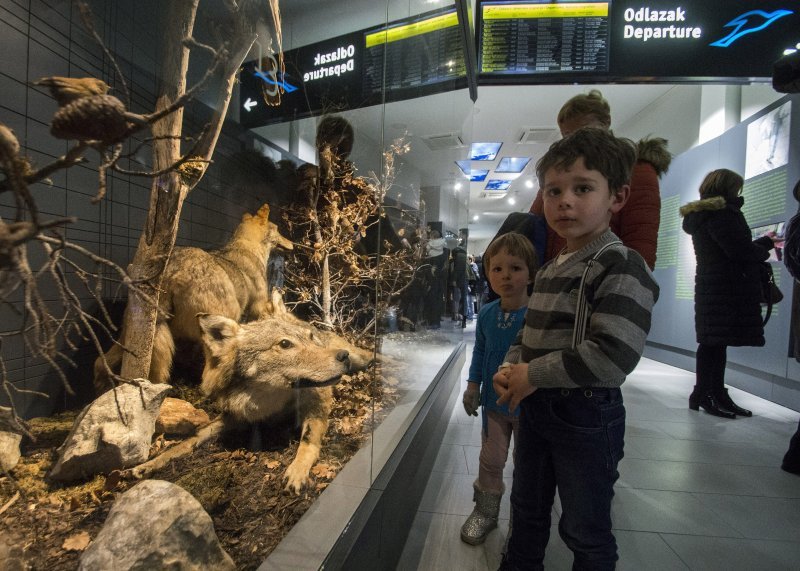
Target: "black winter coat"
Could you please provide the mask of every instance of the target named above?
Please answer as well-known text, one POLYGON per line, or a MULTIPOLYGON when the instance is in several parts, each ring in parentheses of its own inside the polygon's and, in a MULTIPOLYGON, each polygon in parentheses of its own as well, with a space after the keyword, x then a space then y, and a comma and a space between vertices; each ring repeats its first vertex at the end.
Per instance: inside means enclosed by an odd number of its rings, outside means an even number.
POLYGON ((751 232, 741 211, 744 200, 740 197, 727 202, 723 197, 717 196, 696 201, 681 207, 680 212, 684 217, 683 230, 692 236, 696 259, 695 294, 695 328, 698 343, 719 346, 761 346, 765 344, 760 301, 759 262, 766 260, 773 245, 768 236, 751 241, 751 232))

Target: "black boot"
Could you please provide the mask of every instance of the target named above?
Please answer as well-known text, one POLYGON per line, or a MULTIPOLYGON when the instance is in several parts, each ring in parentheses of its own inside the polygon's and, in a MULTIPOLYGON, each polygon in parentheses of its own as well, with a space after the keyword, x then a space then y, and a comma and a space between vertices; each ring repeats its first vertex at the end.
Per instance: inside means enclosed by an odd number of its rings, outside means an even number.
POLYGON ((715 391, 716 400, 721 407, 736 414, 737 415, 745 417, 752 417, 752 412, 736 405, 729 395, 728 390, 723 388, 721 391, 715 391))
POLYGON ((692 410, 698 410, 702 408, 711 415, 717 416, 722 418, 735 419, 736 417, 735 413, 729 411, 722 407, 715 397, 711 392, 701 393, 694 391, 689 398, 689 408, 692 410))

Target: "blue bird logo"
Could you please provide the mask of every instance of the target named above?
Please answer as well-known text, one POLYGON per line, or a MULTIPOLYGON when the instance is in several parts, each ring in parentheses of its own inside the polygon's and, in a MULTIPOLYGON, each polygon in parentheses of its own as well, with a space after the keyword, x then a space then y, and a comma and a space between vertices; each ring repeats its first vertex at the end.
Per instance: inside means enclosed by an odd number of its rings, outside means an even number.
POLYGON ((723 38, 710 44, 711 46, 722 47, 727 47, 744 35, 756 32, 766 28, 778 19, 782 17, 794 13, 788 10, 779 9, 771 13, 760 10, 753 10, 740 15, 723 26, 726 27, 735 27, 733 31, 723 38), (760 20, 761 24, 757 24, 760 20))

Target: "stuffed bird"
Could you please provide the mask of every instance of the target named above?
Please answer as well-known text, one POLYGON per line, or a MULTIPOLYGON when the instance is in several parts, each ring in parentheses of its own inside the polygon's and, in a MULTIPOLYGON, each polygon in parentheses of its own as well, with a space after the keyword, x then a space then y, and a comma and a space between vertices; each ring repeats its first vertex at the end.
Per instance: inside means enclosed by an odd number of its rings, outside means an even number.
POLYGON ((62 107, 78 99, 89 96, 98 95, 104 95, 109 91, 110 86, 100 79, 90 77, 84 78, 74 78, 54 76, 40 79, 34 83, 34 85, 43 86, 48 88, 52 96, 58 103, 62 107))

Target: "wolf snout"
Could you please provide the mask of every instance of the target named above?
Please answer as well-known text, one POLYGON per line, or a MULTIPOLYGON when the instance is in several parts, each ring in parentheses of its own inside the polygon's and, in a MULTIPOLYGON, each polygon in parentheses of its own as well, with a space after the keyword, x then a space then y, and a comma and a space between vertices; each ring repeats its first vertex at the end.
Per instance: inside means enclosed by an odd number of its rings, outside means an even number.
POLYGON ((340 362, 349 362, 349 352, 346 350, 341 350, 337 352, 336 356, 336 360, 340 362))

